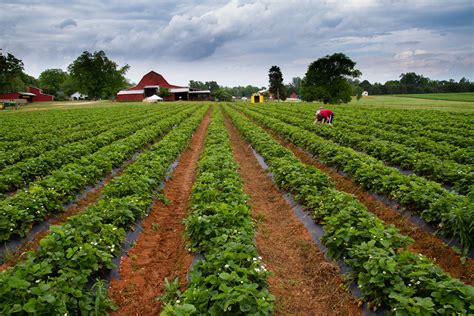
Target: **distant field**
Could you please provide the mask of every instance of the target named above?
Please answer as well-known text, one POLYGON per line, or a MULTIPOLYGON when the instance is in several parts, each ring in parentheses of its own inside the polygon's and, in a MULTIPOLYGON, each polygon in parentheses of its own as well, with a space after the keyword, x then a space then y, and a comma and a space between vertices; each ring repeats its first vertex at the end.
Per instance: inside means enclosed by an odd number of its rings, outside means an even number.
POLYGON ((466 102, 474 102, 474 93, 472 92, 468 92, 464 93, 446 93, 424 94, 415 94, 399 95, 400 97, 413 98, 427 99, 436 100, 459 101, 466 102))
MULTIPOLYGON (((436 110, 445 111, 468 112, 472 113, 474 110, 474 102, 451 100, 443 100, 420 98, 410 96, 419 96, 417 95, 411 95, 397 96, 391 95, 389 96, 371 96, 365 97, 358 101, 354 98, 349 104, 349 106, 372 108, 377 107, 384 108, 418 110, 436 110)), ((340 105, 343 107, 348 105, 340 105)))

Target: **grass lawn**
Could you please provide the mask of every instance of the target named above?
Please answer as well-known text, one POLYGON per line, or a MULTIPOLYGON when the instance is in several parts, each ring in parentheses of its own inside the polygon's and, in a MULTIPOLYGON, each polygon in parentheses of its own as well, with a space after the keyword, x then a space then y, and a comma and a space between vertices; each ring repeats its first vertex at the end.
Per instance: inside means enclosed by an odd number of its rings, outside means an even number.
POLYGON ((467 92, 463 93, 444 93, 422 94, 415 94, 397 95, 401 97, 414 98, 427 99, 438 100, 455 101, 470 102, 474 102, 474 92, 467 92))
MULTIPOLYGON (((350 106, 367 107, 385 107, 403 109, 412 109, 435 110, 470 112, 474 112, 474 102, 466 101, 429 99, 427 98, 411 97, 414 95, 396 95, 398 96, 390 95, 391 96, 385 95, 383 96, 372 96, 364 97, 358 101, 354 98, 348 105, 350 106)), ((470 95, 474 99, 474 93, 466 94, 462 93, 462 95, 470 95)), ((429 94, 419 96, 431 96, 429 94)), ((453 96, 458 94, 449 94, 453 96)), ((439 94, 431 94, 434 95, 441 95, 439 94)))

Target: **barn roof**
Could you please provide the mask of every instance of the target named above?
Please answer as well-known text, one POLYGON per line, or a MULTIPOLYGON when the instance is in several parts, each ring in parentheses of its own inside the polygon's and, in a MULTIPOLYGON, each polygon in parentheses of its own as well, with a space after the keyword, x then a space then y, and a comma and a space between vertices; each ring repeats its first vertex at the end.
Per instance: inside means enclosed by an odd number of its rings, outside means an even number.
POLYGON ((170 89, 175 88, 182 88, 184 87, 169 84, 165 78, 160 74, 159 74, 154 71, 151 71, 145 75, 136 86, 128 89, 129 90, 134 90, 143 89, 147 86, 157 86, 170 89))
POLYGON ((127 95, 136 94, 140 94, 140 95, 144 93, 144 90, 143 89, 139 89, 135 90, 135 89, 133 90, 122 90, 117 93, 117 95, 127 95))

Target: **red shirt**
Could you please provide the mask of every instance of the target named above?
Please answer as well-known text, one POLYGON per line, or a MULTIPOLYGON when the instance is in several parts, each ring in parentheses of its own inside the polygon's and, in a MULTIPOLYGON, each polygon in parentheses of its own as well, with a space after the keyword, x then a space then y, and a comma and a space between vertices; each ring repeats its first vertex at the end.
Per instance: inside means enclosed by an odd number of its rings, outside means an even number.
POLYGON ((331 110, 326 109, 322 109, 321 111, 320 109, 320 113, 324 118, 329 119, 329 116, 334 114, 333 113, 331 110))

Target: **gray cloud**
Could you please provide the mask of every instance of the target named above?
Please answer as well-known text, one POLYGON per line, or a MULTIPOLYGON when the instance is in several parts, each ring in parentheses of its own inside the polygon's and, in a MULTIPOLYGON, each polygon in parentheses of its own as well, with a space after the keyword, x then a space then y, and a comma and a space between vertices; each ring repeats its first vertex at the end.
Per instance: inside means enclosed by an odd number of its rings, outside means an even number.
POLYGON ((180 84, 185 84, 190 80, 215 80, 224 84, 248 84, 265 85, 268 79, 268 68, 275 64, 281 66, 286 82, 293 76, 303 76, 309 63, 324 55, 342 51, 356 61, 366 80, 381 81, 396 78, 401 72, 416 71, 433 78, 459 78, 463 76, 473 79, 474 44, 471 35, 474 30, 472 15, 474 4, 470 1, 395 1, 359 0, 331 2, 321 0, 307 1, 227 1, 187 1, 171 2, 112 0, 103 1, 75 0, 67 2, 56 0, 31 1, 25 0, 5 0, 0 11, 0 47, 24 61, 26 71, 35 76, 48 68, 65 68, 83 51, 103 50, 121 65, 127 63, 132 66, 128 76, 135 82, 150 69, 169 72, 165 74, 180 84), (51 21, 62 21, 52 27, 51 21))
POLYGON ((63 29, 67 27, 68 26, 77 26, 77 24, 75 20, 70 18, 68 19, 66 19, 62 21, 62 22, 57 25, 58 28, 63 29))

